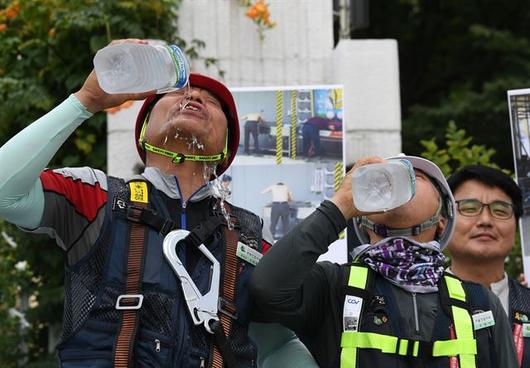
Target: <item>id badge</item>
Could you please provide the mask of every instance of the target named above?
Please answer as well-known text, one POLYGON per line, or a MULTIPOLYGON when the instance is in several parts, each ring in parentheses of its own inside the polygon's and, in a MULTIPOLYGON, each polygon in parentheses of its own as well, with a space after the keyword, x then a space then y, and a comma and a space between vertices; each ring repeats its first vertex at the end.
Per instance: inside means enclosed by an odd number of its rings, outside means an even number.
POLYGON ((343 315, 343 331, 351 331, 353 332, 358 331, 359 324, 361 311, 363 302, 363 299, 359 297, 348 295, 346 295, 344 304, 343 315))

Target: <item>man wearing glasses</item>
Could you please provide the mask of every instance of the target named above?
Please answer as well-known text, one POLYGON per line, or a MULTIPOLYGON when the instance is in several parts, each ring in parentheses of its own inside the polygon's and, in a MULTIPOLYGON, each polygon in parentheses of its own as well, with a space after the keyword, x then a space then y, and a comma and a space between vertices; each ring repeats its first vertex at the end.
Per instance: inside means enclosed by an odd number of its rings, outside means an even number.
POLYGON ((504 261, 513 248, 518 218, 522 215, 522 194, 516 183, 508 176, 497 169, 476 165, 465 167, 451 176, 448 181, 455 198, 457 206, 456 227, 448 247, 452 257, 451 272, 462 279, 479 283, 491 289, 498 297, 512 324, 512 331, 520 367, 530 367, 530 289, 523 287, 516 281, 509 278, 504 270, 504 261))

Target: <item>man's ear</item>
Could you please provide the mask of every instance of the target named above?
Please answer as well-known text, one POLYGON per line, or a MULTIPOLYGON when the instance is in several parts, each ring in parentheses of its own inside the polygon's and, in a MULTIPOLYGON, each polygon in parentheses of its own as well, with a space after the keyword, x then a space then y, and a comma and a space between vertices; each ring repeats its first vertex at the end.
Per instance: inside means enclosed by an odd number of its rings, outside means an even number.
POLYGON ((440 216, 440 219, 438 223, 436 231, 436 235, 437 239, 440 239, 444 231, 447 224, 447 221, 445 217, 440 216))

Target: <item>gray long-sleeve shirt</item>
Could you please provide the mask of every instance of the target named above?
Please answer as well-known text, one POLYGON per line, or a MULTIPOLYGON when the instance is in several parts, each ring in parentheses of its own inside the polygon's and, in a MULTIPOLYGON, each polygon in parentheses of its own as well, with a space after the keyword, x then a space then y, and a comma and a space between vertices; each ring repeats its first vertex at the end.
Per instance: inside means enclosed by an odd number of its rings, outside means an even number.
MULTIPOLYGON (((342 329, 342 317, 344 298, 343 289, 345 285, 344 272, 350 265, 340 265, 327 262, 316 263, 318 257, 326 251, 329 244, 336 240, 340 231, 347 225, 341 211, 331 202, 325 201, 316 211, 293 229, 272 248, 256 267, 251 280, 251 291, 260 309, 255 317, 259 319, 279 322, 292 329, 300 336, 304 336, 306 344, 316 359, 321 368, 336 366, 339 358, 342 329)), ((441 309, 438 293, 412 294, 386 281, 386 288, 391 294, 388 299, 396 301, 396 308, 401 314, 399 324, 401 335, 406 338, 417 340, 430 341, 433 335, 436 316, 441 309)), ((489 302, 495 320, 493 343, 498 360, 496 367, 517 367, 517 361, 507 318, 498 299, 491 292, 487 291, 489 302)))

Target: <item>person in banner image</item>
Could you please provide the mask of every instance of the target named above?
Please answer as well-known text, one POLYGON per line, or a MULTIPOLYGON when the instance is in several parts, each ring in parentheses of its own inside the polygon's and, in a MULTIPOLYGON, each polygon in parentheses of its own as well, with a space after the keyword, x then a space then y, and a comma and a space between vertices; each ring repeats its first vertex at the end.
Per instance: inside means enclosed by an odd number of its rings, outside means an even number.
POLYGON ((506 257, 510 254, 515 242, 517 223, 522 214, 522 193, 515 181, 498 169, 477 165, 470 165, 459 170, 449 177, 448 182, 455 196, 457 207, 456 225, 455 232, 448 246, 451 257, 450 271, 461 279, 477 282, 492 290, 499 298, 505 312, 509 317, 520 367, 530 367, 530 294, 530 289, 523 286, 517 281, 508 277, 504 269, 506 257))
POLYGON ((342 122, 335 118, 331 120, 323 117, 315 116, 310 118, 304 123, 302 127, 303 149, 303 155, 308 158, 321 156, 321 147, 320 132, 321 130, 340 131, 342 128, 342 122))
MULTIPOLYGON (((311 356, 292 332, 276 324, 250 323, 253 305, 246 286, 256 261, 236 255, 236 248, 243 247, 258 259, 270 244, 262 238, 261 219, 248 211, 228 204, 215 194, 212 179, 222 174, 233 161, 239 142, 239 125, 233 96, 223 84, 213 78, 195 73, 189 76, 190 88, 156 95, 152 93, 107 95, 99 86, 96 74, 92 71, 79 91, 12 138, 0 148, 0 160, 3 164, 0 176, 0 217, 30 232, 50 235, 65 252, 65 296, 63 332, 58 351, 61 367, 241 367, 316 366, 311 356), (138 152, 146 167, 142 173, 127 179, 112 177, 97 169, 87 167, 51 169, 45 168, 67 138, 93 114, 132 99, 145 99, 136 121, 134 137, 138 152), (199 290, 210 290, 208 300, 187 297, 193 291, 192 286, 199 290), (166 248, 167 240, 176 234, 183 234, 181 241, 166 248), (166 252, 167 248, 174 251, 182 262, 177 264, 166 252), (201 144, 193 148, 189 143, 192 137, 201 144), (189 274, 186 282, 181 282, 181 271, 189 274), (212 282, 212 272, 223 275, 212 282)), ((130 42, 147 43, 141 40, 120 40, 112 43, 130 42)))
POLYGON ((264 123, 262 115, 263 113, 263 109, 258 113, 250 113, 242 117, 242 120, 245 121, 244 134, 244 140, 245 138, 244 146, 244 150, 245 154, 250 154, 250 135, 252 135, 254 142, 254 150, 255 154, 260 154, 259 143, 259 125, 264 123))
POLYGON ((290 208, 289 204, 293 199, 292 193, 288 186, 281 182, 268 187, 261 191, 261 194, 271 193, 272 199, 270 226, 270 231, 274 239, 276 238, 276 228, 278 222, 281 218, 283 235, 287 233, 289 229, 289 224, 290 208))
POLYGON ((490 368, 518 366, 508 321, 498 298, 481 285, 462 280, 445 271, 445 258, 442 252, 450 240, 455 226, 454 199, 446 180, 438 167, 426 159, 410 156, 400 156, 391 159, 409 160, 416 172, 416 194, 408 203, 384 213, 362 213, 356 209, 352 195, 352 173, 367 164, 384 162, 381 158, 371 157, 358 160, 332 198, 323 202, 316 210, 276 243, 261 260, 251 278, 251 292, 257 303, 257 319, 280 322, 295 331, 309 348, 321 368, 345 367, 445 367, 490 368), (316 261, 337 238, 352 217, 356 231, 364 243, 353 250, 353 263, 339 264, 316 261))

